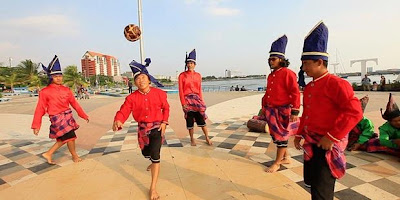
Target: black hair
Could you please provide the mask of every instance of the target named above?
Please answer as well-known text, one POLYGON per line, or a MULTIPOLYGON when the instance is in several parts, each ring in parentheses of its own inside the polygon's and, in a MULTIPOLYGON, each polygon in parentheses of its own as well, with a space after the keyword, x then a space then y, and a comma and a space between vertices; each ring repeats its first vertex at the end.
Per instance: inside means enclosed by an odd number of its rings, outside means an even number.
POLYGON ((147 76, 149 81, 151 81, 149 75, 145 73, 139 73, 138 75, 134 76, 134 83, 135 81, 139 75, 144 74, 147 76))
POLYGON ((328 65, 328 61, 324 60, 323 59, 323 64, 327 69, 328 65))
POLYGON ((288 67, 290 65, 290 61, 287 59, 283 58, 283 60, 281 57, 281 62, 278 64, 282 67, 288 67))
MULTIPOLYGON (((282 60, 279 62, 279 66, 282 67, 287 67, 291 64, 290 63, 288 59, 278 57, 278 59, 282 60)), ((269 67, 271 67, 271 65, 269 61, 268 62, 269 67)))

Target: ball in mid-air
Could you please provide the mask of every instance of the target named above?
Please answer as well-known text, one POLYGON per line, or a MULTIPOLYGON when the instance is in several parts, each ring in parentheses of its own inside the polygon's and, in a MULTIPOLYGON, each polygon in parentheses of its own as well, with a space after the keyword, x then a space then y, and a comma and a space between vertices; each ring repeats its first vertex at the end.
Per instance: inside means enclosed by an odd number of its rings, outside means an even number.
POLYGON ((130 24, 126 26, 124 30, 124 34, 125 38, 129 41, 134 42, 140 39, 141 33, 140 28, 137 26, 133 24, 130 24))

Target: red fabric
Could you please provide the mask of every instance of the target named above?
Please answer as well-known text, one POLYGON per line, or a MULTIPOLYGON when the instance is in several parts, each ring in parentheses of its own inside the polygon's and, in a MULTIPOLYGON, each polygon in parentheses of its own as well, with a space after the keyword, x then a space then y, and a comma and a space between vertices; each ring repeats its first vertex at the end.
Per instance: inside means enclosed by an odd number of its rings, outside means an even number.
POLYGON ((328 74, 324 74, 323 76, 311 82, 305 87, 303 95, 303 112, 298 134, 303 135, 307 132, 313 132, 321 135, 325 135, 333 141, 338 141, 345 137, 357 124, 362 118, 362 111, 359 100, 354 95, 353 89, 348 82, 334 75, 328 74))
POLYGON ((115 116, 114 121, 120 121, 123 123, 125 122, 131 113, 132 113, 134 119, 138 122, 163 122, 168 123, 169 111, 169 105, 167 101, 167 96, 166 92, 157 88, 151 88, 147 94, 144 94, 137 90, 128 96, 126 97, 125 101, 118 112, 117 112, 115 116))
MULTIPOLYGON (((347 136, 346 138, 345 136, 342 140, 335 142, 334 143, 332 150, 330 150, 326 151, 325 158, 327 162, 330 169, 331 173, 334 178, 338 179, 344 176, 345 175, 346 165, 346 158, 344 154, 344 151, 346 147, 348 140, 347 136)), ((309 161, 313 156, 313 152, 312 145, 317 145, 323 136, 321 135, 310 132, 307 132, 304 136, 305 141, 303 145, 304 155, 304 159, 305 161, 309 161)))
MULTIPOLYGON (((269 128, 269 132, 273 137, 274 140, 279 141, 287 141, 291 135, 293 135, 297 132, 300 120, 298 120, 294 122, 290 122, 290 114, 291 116, 290 109, 292 109, 288 106, 282 106, 280 107, 266 107, 264 116, 269 128)), ((258 118, 262 120, 262 117, 258 118)))
POLYGON ((78 130, 79 126, 74 119, 72 114, 72 110, 68 109, 68 110, 56 115, 51 116, 50 119, 51 124, 50 127, 50 131, 49 138, 55 139, 60 137, 73 130, 78 130))
POLYGON ((299 88, 297 82, 297 77, 295 73, 286 67, 282 67, 281 69, 275 70, 268 76, 267 81, 267 89, 263 98, 262 99, 262 106, 264 107, 268 105, 275 107, 278 106, 291 105, 293 109, 300 109, 300 95, 299 88))
POLYGON ((184 97, 187 103, 187 107, 183 109, 183 110, 185 114, 185 120, 187 117, 187 113, 191 111, 194 112, 198 112, 202 115, 204 120, 205 120, 208 118, 206 114, 205 115, 206 107, 204 101, 202 101, 198 95, 194 94, 190 94, 184 97))
POLYGON ((31 129, 40 129, 41 125, 42 117, 46 112, 50 116, 56 115, 70 109, 70 105, 75 109, 80 117, 84 119, 88 119, 88 117, 79 104, 76 100, 72 92, 69 88, 62 85, 50 84, 50 85, 42 89, 39 94, 39 99, 36 107, 32 124, 31 129))
MULTIPOLYGON (((143 151, 144 147, 149 145, 150 141, 149 135, 153 129, 158 129, 161 125, 161 123, 159 122, 149 122, 151 123, 143 122, 139 122, 138 125, 138 140, 139 146, 143 151)), ((162 139, 161 142, 163 143, 165 138, 162 135, 162 139)))
POLYGON ((400 149, 398 148, 392 148, 384 146, 381 144, 379 138, 371 138, 367 143, 367 152, 384 152, 395 156, 400 157, 400 149))
POLYGON ((179 76, 179 83, 178 81, 179 87, 179 92, 180 100, 182 105, 186 105, 187 103, 185 100, 185 96, 189 94, 197 94, 203 100, 201 85, 202 78, 200 74, 196 72, 187 70, 188 71, 182 72, 179 76))

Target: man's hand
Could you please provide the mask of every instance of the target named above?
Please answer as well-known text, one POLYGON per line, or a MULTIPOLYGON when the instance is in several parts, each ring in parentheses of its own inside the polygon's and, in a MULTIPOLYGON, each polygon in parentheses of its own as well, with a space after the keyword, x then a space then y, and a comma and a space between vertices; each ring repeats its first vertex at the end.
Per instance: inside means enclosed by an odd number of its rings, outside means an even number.
POLYGON ((90 118, 86 119, 86 122, 89 123, 89 119, 90 118))
POLYGON ((33 133, 34 135, 38 135, 40 129, 33 129, 33 133))
POLYGON ((295 148, 299 150, 303 149, 302 148, 301 144, 300 143, 302 139, 301 137, 295 137, 294 142, 295 148))
POLYGON ((185 110, 187 109, 188 105, 184 104, 186 105, 182 105, 182 109, 185 110))
POLYGON ((165 132, 167 124, 166 123, 162 123, 159 128, 158 131, 161 131, 161 136, 164 136, 165 134, 165 132))
POLYGON ((119 130, 122 129, 123 123, 121 121, 117 120, 118 121, 114 121, 113 126, 112 128, 114 132, 119 130))
POLYGON ((354 143, 350 149, 350 151, 354 151, 358 150, 361 146, 363 144, 357 143, 355 143, 355 145, 354 143))
POLYGON ((325 150, 332 150, 334 144, 328 137, 324 136, 323 136, 317 145, 319 147, 320 147, 325 150))
POLYGON ((296 122, 298 120, 298 116, 296 115, 291 115, 290 118, 290 122, 296 122))

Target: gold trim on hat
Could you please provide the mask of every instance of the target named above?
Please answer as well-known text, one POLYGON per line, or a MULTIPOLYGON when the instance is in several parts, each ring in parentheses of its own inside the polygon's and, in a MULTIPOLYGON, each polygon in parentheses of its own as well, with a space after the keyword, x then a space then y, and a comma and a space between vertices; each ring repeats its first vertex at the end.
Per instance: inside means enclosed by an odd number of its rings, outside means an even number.
POLYGON ((285 54, 278 52, 270 52, 270 55, 273 54, 281 55, 285 57, 285 54))
POLYGON ((192 59, 187 59, 186 62, 196 62, 196 60, 192 59))
POLYGON ((329 54, 324 52, 304 52, 303 51, 302 56, 315 55, 317 55, 329 57, 329 54))

